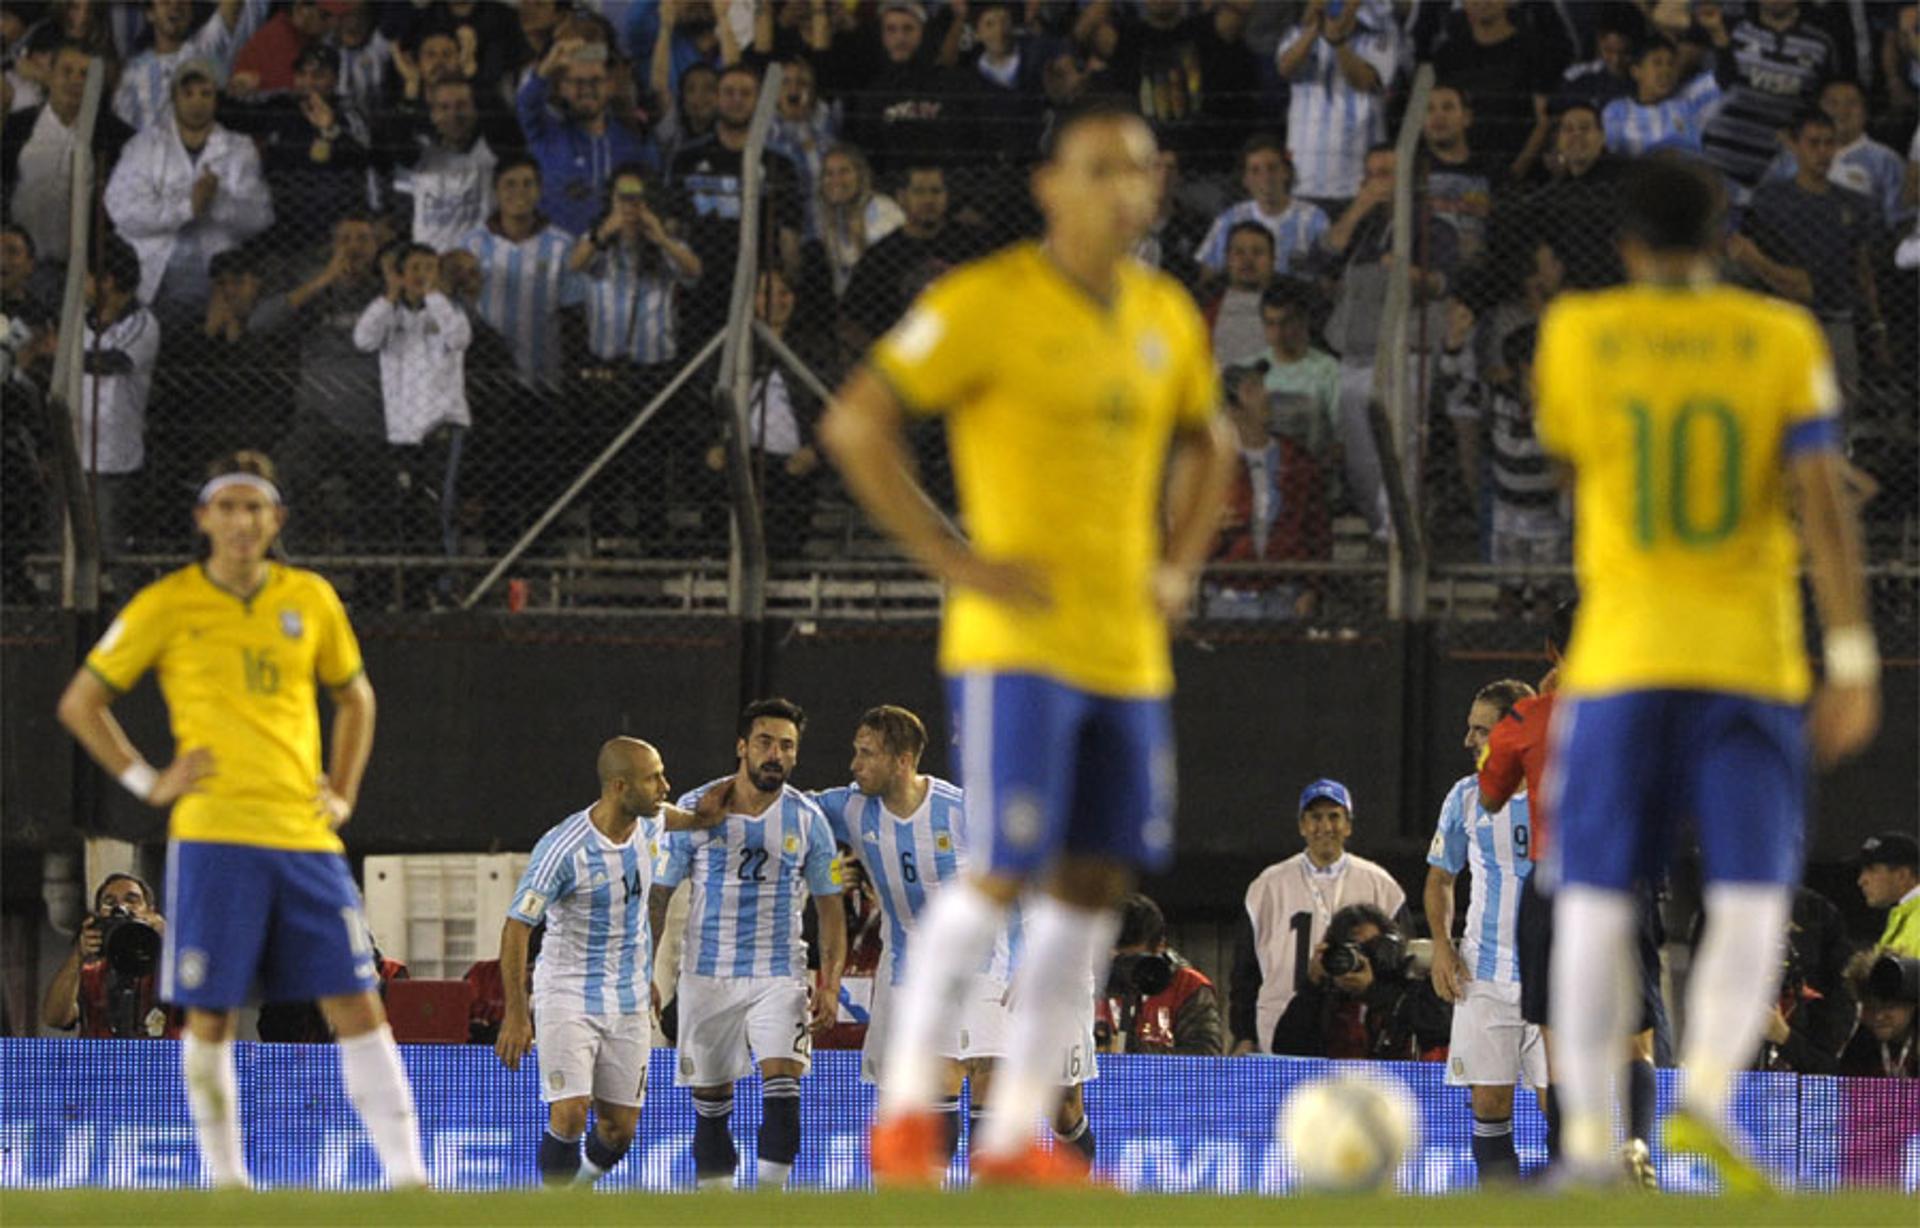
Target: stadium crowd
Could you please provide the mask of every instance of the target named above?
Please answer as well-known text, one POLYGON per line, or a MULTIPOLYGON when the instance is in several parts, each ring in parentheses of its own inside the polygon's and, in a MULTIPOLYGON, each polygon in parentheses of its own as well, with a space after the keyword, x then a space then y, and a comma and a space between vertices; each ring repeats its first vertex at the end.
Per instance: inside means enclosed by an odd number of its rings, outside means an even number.
MULTIPOLYGON (((1384 539, 1388 502, 1366 415, 1393 252, 1391 134, 1419 63, 1437 70, 1417 160, 1410 385, 1424 410, 1414 439, 1431 535, 1452 558, 1522 565, 1567 561, 1569 513, 1532 433, 1528 375, 1537 318, 1554 294, 1618 282, 1608 223, 1621 160, 1659 148, 1689 150, 1723 173, 1735 208, 1724 250, 1731 277, 1808 305, 1820 317, 1846 388, 1856 480, 1871 523, 1910 516, 1915 491, 1889 464, 1914 438, 1916 100, 1920 77, 1915 5, 1427 2, 1190 0, 554 3, 176 0, 121 4, 10 4, 0 20, 5 72, 1 271, 10 391, 45 385, 69 251, 69 178, 87 72, 102 67, 108 92, 90 134, 98 184, 77 444, 108 552, 183 549, 192 494, 207 456, 241 445, 273 451, 287 477, 297 553, 498 553, 724 323, 742 228, 743 150, 767 65, 784 69, 765 159, 757 314, 831 386, 943 270, 1037 228, 1025 178, 1063 109, 1101 94, 1134 101, 1161 137, 1162 208, 1138 255, 1187 284, 1205 311, 1243 458, 1216 557, 1274 563, 1329 558, 1343 513, 1384 539)), ((724 550, 727 490, 720 420, 696 381, 589 493, 593 523, 648 558, 724 550)), ((836 495, 814 445, 819 399, 793 374, 765 361, 755 373, 750 447, 776 561, 832 549, 808 539, 812 509, 836 495)), ((56 537, 56 466, 43 414, 8 412, 5 600, 34 598, 21 557, 56 537)), ((1310 581, 1233 578, 1206 592, 1216 617, 1307 617, 1323 596, 1310 581)), ((919 457, 935 497, 948 498, 940 440, 929 435, 919 457)))

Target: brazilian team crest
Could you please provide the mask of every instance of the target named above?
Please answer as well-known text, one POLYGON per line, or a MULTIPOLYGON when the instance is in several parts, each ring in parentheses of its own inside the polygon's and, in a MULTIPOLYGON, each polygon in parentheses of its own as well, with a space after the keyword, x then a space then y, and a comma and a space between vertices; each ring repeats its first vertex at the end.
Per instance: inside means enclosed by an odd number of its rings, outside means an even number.
POLYGON ((279 613, 280 628, 287 638, 296 640, 301 637, 304 627, 302 618, 298 610, 291 608, 283 608, 279 613))
POLYGON ((1141 364, 1150 372, 1157 373, 1164 365, 1167 359, 1168 353, 1165 341, 1157 332, 1150 331, 1142 334, 1137 343, 1137 357, 1141 364))

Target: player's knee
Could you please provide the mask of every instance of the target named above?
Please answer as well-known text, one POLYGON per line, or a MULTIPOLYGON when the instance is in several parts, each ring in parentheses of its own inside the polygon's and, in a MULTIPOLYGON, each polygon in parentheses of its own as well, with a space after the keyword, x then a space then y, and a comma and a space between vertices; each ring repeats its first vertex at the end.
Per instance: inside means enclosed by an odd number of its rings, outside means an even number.
POLYGON ((630 1143, 636 1131, 638 1110, 628 1106, 619 1106, 596 1102, 594 1108, 595 1134, 609 1144, 616 1146, 623 1151, 630 1143))
POLYGON ((1048 885, 1049 893, 1070 906, 1086 910, 1105 909, 1114 906, 1131 888, 1133 876, 1128 867, 1104 858, 1068 856, 1061 859, 1051 875, 1048 885))
POLYGON ((1471 1090, 1471 1106, 1474 1117, 1483 1121, 1496 1121, 1510 1118, 1513 1112, 1514 1094, 1512 1085, 1474 1085, 1471 1090))
POLYGON ((588 1100, 583 1097, 552 1102, 549 1106, 549 1131, 562 1138, 578 1139, 585 1131, 588 1119, 588 1100))
POLYGON ((217 1044, 234 1039, 237 1033, 237 1013, 230 1011, 189 1008, 186 1013, 185 1031, 198 1041, 208 1044, 217 1044))
POLYGON ((997 905, 1004 908, 1018 900, 1026 884, 1022 879, 1005 874, 993 874, 989 873, 972 878, 970 883, 983 895, 997 905))
POLYGON ((321 998, 318 1002, 319 1009, 338 1039, 346 1040, 375 1031, 387 1022, 382 1002, 376 993, 369 990, 321 998))

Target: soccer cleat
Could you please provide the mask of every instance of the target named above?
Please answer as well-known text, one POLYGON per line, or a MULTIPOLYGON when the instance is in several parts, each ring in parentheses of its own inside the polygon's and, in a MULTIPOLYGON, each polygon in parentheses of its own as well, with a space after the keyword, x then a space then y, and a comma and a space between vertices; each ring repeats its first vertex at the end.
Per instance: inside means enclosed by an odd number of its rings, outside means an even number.
POLYGON ((870 1165, 875 1186, 894 1188, 936 1188, 946 1168, 942 1156, 943 1133, 938 1116, 930 1111, 912 1111, 893 1114, 874 1123, 870 1131, 870 1165))
POLYGON ((1663 1143, 1666 1151, 1700 1156, 1710 1164, 1720 1177, 1722 1193, 1741 1197, 1774 1193, 1773 1184, 1767 1176, 1718 1125, 1689 1108, 1681 1107, 1668 1116, 1663 1124, 1663 1143))
POLYGON ((1621 1149, 1621 1160, 1629 1178, 1638 1188, 1652 1192, 1658 1192, 1660 1188, 1658 1174, 1651 1157, 1650 1149, 1645 1140, 1630 1137, 1621 1149))
POLYGON ((1064 1188, 1083 1188, 1092 1183, 1089 1166, 1078 1152, 1066 1146, 1047 1147, 1034 1141, 1013 1156, 998 1156, 975 1153, 969 1162, 974 1184, 985 1187, 1064 1188))

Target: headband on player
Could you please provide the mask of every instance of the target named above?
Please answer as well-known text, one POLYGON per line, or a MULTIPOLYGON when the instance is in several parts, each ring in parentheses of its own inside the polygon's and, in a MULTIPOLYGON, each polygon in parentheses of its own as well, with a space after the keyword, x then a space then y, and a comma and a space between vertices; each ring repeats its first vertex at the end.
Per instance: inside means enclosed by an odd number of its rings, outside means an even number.
POLYGON ((230 473, 217 476, 207 481, 199 491, 197 502, 201 505, 207 504, 223 490, 238 486, 254 489, 265 495, 272 504, 278 506, 282 504, 282 497, 276 485, 267 479, 254 474, 244 473, 230 473))

